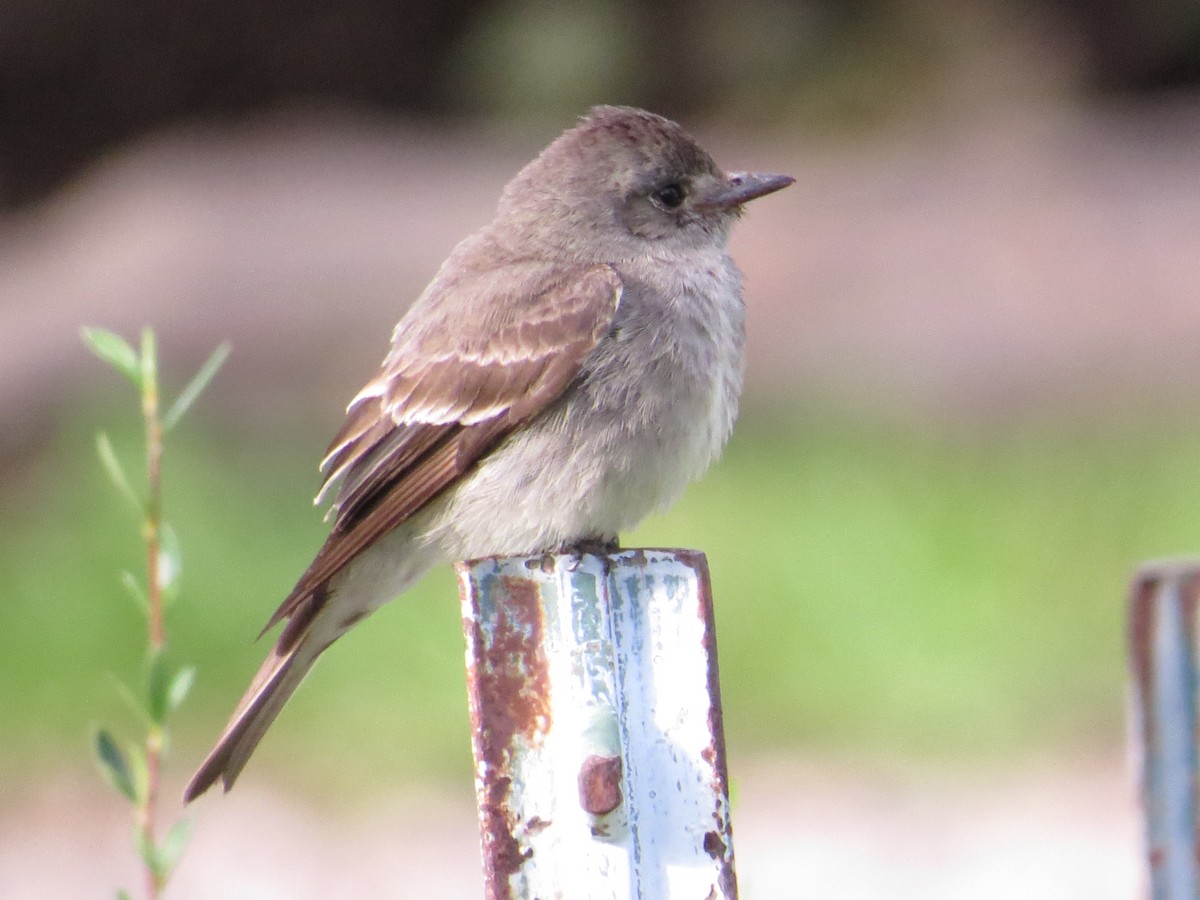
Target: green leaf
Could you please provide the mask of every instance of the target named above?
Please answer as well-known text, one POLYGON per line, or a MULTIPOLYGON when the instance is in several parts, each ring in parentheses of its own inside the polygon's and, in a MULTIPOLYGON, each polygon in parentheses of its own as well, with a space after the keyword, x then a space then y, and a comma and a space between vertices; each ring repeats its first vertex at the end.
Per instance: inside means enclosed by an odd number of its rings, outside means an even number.
POLYGON ((159 530, 158 581, 164 608, 169 608, 178 597, 182 562, 181 547, 176 532, 164 521, 159 530))
POLYGON ((126 749, 135 793, 135 802, 140 804, 148 794, 149 774, 144 750, 140 746, 128 745, 126 749))
POLYGON ((121 495, 140 516, 144 513, 143 505, 133 488, 117 456, 110 440, 105 432, 101 431, 97 433, 96 443, 98 456, 105 471, 110 480, 121 495))
POLYGON ((125 570, 121 572, 121 582, 129 595, 137 605, 144 615, 148 615, 149 609, 149 602, 143 587, 132 572, 125 570))
POLYGON ((153 875, 156 881, 161 881, 161 862, 159 850, 150 837, 141 827, 135 825, 133 829, 133 841, 139 857, 144 865, 153 875))
POLYGON ((188 410, 214 377, 229 355, 232 346, 227 342, 223 342, 216 348, 170 407, 163 419, 164 431, 170 431, 188 410))
POLYGON ((119 889, 116 894, 116 900, 132 900, 132 896, 127 890, 123 889, 119 889))
POLYGON ((94 744, 97 757, 101 765, 101 770, 108 782, 120 793, 132 802, 137 802, 138 794, 135 786, 134 777, 127 757, 110 734, 105 729, 98 729, 95 735, 94 744))
POLYGON ((161 867, 160 876, 164 881, 175 868, 191 837, 192 829, 192 821, 187 819, 181 819, 172 826, 159 844, 157 856, 161 867))
POLYGON ((81 332, 82 339, 93 353, 126 377, 137 387, 141 386, 141 371, 137 354, 131 345, 118 335, 105 329, 96 327, 82 327, 81 332))
POLYGON ((180 669, 170 681, 167 693, 167 713, 177 710, 187 697, 195 680, 196 672, 194 667, 189 666, 180 669))

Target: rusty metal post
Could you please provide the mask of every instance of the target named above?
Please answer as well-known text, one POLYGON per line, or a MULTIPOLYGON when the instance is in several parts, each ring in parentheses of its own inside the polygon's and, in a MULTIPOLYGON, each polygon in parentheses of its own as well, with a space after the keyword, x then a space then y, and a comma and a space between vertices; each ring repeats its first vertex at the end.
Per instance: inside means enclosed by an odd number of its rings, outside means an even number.
POLYGON ((1133 712, 1141 750, 1141 776, 1151 894, 1155 900, 1199 897, 1197 806, 1197 653, 1197 606, 1200 599, 1200 563, 1156 563, 1143 566, 1133 580, 1129 606, 1129 641, 1134 682, 1133 712))
POLYGON ((706 561, 702 553, 684 550, 629 550, 606 556, 551 555, 528 558, 490 558, 458 564, 487 898, 689 898, 737 898, 710 588, 706 561))

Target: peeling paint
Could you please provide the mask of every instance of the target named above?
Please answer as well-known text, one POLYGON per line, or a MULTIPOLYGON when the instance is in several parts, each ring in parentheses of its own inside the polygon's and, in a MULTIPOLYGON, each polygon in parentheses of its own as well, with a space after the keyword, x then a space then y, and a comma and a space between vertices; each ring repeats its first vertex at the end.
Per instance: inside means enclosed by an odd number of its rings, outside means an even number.
POLYGON ((507 775, 515 741, 519 735, 532 745, 538 743, 551 724, 547 696, 546 662, 541 645, 542 626, 541 607, 535 586, 521 579, 501 576, 506 602, 497 606, 491 619, 484 621, 477 617, 466 620, 470 649, 468 668, 471 688, 470 705, 478 775, 482 842, 489 900, 511 897, 504 885, 532 854, 532 850, 522 846, 515 833, 509 802, 513 779, 507 775))
POLYGON ((459 565, 485 871, 488 900, 580 895, 620 898, 694 897, 737 898, 710 591, 706 560, 696 551, 637 549, 600 556, 590 554, 478 560, 459 565))

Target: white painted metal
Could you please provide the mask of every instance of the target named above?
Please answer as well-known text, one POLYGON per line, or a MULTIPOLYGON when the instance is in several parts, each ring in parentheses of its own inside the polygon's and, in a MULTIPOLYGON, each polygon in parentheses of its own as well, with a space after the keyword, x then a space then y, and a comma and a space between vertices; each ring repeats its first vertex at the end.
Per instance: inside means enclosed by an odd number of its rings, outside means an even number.
POLYGON ((703 555, 689 551, 633 550, 606 557, 569 555, 473 561, 460 569, 488 897, 551 898, 734 898, 736 893, 708 576, 703 555))
POLYGON ((1157 900, 1200 897, 1200 867, 1197 852, 1200 847, 1200 798, 1197 791, 1200 768, 1197 751, 1198 715, 1197 673, 1198 619, 1200 608, 1200 563, 1164 561, 1142 565, 1134 580, 1130 604, 1129 634, 1134 682, 1134 723, 1140 740, 1146 851, 1150 885, 1149 896, 1157 900))

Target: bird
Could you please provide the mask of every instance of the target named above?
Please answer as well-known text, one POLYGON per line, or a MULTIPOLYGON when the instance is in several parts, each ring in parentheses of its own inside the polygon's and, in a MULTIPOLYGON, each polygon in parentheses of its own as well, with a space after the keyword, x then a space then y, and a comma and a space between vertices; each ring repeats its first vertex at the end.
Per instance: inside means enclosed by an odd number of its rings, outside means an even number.
POLYGON ((741 277, 727 247, 730 230, 748 202, 794 183, 788 175, 724 172, 680 125, 664 117, 632 107, 597 106, 552 142, 503 188, 493 220, 458 244, 397 325, 379 373, 353 398, 320 466, 324 479, 316 503, 329 502, 330 534, 261 633, 283 622, 282 630, 219 739, 184 791, 189 803, 220 780, 228 792, 272 722, 325 648, 383 604, 401 594, 435 564, 487 556, 616 550, 620 533, 669 505, 717 458, 733 428, 744 376, 745 313, 741 277))

